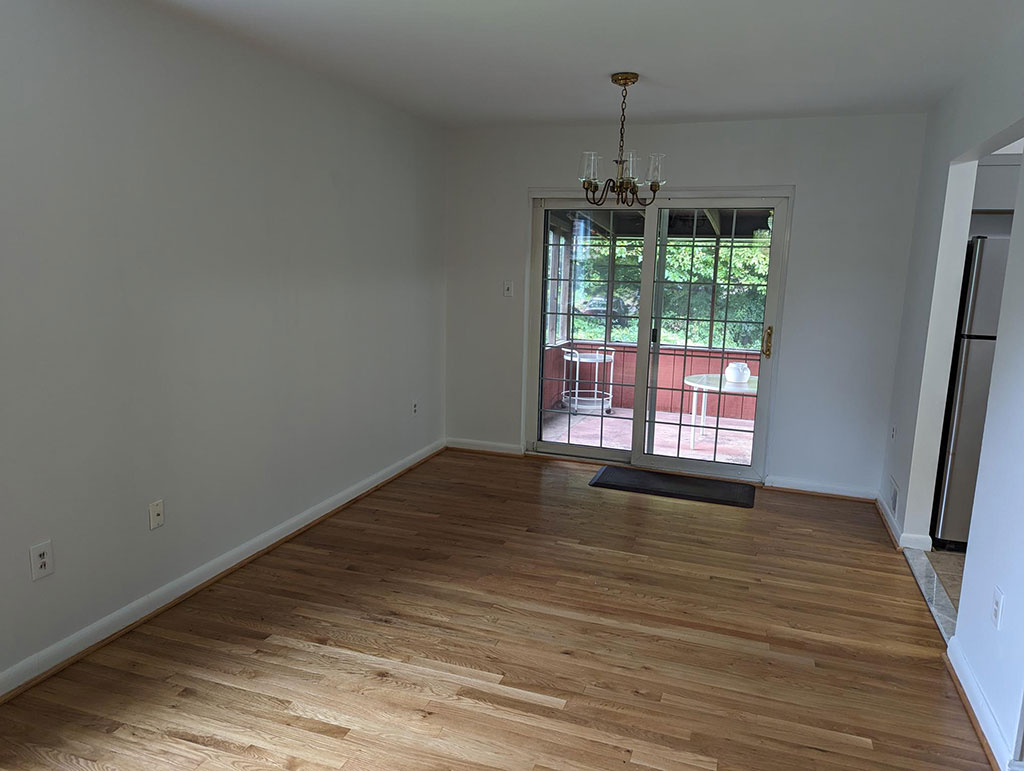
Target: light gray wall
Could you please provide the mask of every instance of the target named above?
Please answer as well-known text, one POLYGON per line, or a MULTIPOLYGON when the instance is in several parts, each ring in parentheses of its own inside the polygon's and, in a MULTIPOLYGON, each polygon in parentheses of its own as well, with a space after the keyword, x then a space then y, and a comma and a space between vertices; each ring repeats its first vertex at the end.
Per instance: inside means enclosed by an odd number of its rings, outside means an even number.
POLYGON ((237 40, 138 1, 5 0, 0 6, 0 536, 0 671, 443 437, 443 281, 437 199, 431 185, 441 171, 439 135, 417 121, 237 40), (41 581, 30 582, 28 547, 52 537, 57 573, 41 581), (167 525, 150 533, 146 504, 164 498, 167 525))
MULTIPOLYGON (((900 342, 899 367, 892 400, 892 421, 901 427, 897 439, 889 448, 885 468, 908 493, 897 515, 907 534, 928 534, 942 414, 973 188, 972 162, 1024 135, 1024 17, 1021 24, 985 41, 988 59, 940 104, 930 119, 900 342), (948 200, 959 199, 961 203, 943 219, 948 200), (949 165, 958 162, 951 177, 949 165)), ((1024 477, 1020 472, 1024 419, 1019 400, 1019 383, 1024 374, 1024 347, 1019 332, 1024 326, 1024 233, 1016 226, 1012 237, 981 462, 956 633, 949 653, 998 760, 1007 761, 1019 740, 1024 674, 1024 560, 1024 522, 1019 504, 1024 497, 1024 477), (1007 593, 1002 629, 997 631, 990 620, 993 589, 997 585, 1007 593)))
MULTIPOLYGON (((666 152, 669 187, 796 185, 783 320, 777 338, 779 357, 767 456, 768 481, 776 484, 874 497, 879 487, 899 324, 924 129, 923 115, 884 116, 629 126, 628 144, 640 150, 666 152)), ((576 188, 575 165, 580 150, 596 149, 613 158, 617 125, 464 130, 450 136, 449 166, 447 368, 447 434, 452 439, 521 446, 526 293, 522 290, 530 251, 529 187, 576 188), (516 279, 519 292, 511 299, 501 297, 502 279, 516 279)))

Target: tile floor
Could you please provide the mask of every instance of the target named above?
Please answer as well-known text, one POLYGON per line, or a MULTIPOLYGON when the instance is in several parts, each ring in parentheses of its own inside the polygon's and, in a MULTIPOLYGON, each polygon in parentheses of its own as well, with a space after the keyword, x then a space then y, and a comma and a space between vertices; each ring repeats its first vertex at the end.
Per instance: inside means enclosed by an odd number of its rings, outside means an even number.
POLYGON ((958 610, 962 583, 965 559, 965 553, 952 551, 936 550, 927 553, 927 557, 939 580, 945 589, 954 607, 958 610))
POLYGON ((956 624, 957 610, 933 566, 930 557, 932 553, 912 548, 903 548, 903 554, 912 572, 931 613, 944 639, 948 643, 955 632, 956 624))

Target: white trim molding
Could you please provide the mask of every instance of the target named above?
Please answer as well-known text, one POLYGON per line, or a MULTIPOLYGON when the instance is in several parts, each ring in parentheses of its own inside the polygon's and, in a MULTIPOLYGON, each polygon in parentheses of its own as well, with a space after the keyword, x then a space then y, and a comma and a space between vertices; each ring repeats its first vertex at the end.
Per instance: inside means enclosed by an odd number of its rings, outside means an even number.
POLYGON ((911 548, 918 549, 922 551, 932 551, 932 540, 929 536, 910 533, 903 533, 899 535, 899 545, 904 548, 911 548))
MULTIPOLYGON (((670 199, 737 197, 750 198, 794 198, 796 187, 792 185, 770 185, 766 186, 711 186, 689 187, 664 187, 659 192, 658 203, 670 199)), ((530 202, 541 199, 567 199, 579 202, 585 202, 584 193, 581 187, 529 187, 526 192, 530 202)), ((618 206, 625 211, 626 207, 618 206)), ((616 205, 610 203, 609 208, 616 205)))
POLYGON ((820 482, 797 478, 768 475, 764 481, 764 486, 768 488, 782 488, 829 495, 836 495, 851 498, 863 499, 870 502, 876 499, 877 491, 838 485, 824 484, 820 482))
POLYGON ((979 726, 999 767, 1011 771, 1023 768, 1024 764, 1012 760, 1012 750, 1010 744, 1002 733, 994 713, 955 634, 947 647, 947 656, 959 680, 964 693, 973 710, 979 726))
POLYGON ((520 445, 494 442, 463 438, 448 437, 447 442, 447 447, 455 449, 462 449, 496 453, 508 455, 521 456, 525 455, 524 448, 520 445))
POLYGON ((183 596, 193 589, 300 529, 393 477, 445 447, 445 442, 438 440, 236 547, 72 634, 0 672, 0 697, 32 679, 65 662, 90 647, 121 631, 148 615, 183 596))

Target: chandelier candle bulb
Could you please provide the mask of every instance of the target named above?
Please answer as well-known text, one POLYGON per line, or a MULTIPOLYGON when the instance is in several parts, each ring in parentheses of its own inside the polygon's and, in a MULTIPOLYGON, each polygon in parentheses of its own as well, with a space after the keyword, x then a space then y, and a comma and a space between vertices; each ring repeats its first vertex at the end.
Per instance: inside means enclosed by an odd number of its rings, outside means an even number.
POLYGON ((625 153, 623 157, 623 178, 632 182, 636 182, 638 177, 638 171, 640 164, 640 156, 636 151, 630 150, 625 153))

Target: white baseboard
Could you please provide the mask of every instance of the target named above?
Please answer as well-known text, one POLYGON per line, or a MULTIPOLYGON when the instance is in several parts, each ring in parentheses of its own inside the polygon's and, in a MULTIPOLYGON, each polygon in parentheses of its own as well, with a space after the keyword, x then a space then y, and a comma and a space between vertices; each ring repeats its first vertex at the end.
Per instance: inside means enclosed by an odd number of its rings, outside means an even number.
POLYGON ((447 446, 453 448, 460 449, 475 450, 520 456, 524 455, 523 447, 519 445, 508 444, 493 442, 469 439, 449 437, 447 440, 447 446))
POLYGON ((926 535, 907 533, 903 533, 899 535, 899 545, 904 548, 913 548, 929 552, 932 548, 932 539, 926 535))
POLYGON ((875 499, 875 503, 877 508, 881 514, 890 536, 894 543, 901 547, 900 540, 901 530, 898 525, 894 516, 890 509, 880 497, 875 499))
POLYGON ((445 447, 445 441, 438 440, 259 535, 104 617, 33 655, 0 672, 0 696, 69 659, 84 650, 125 628, 249 557, 403 471, 428 456, 445 447))
POLYGON ((960 644, 958 638, 954 635, 947 648, 947 655, 959 680, 964 692, 999 767, 1009 771, 1013 769, 1012 752, 1010 744, 1004 736, 999 726, 994 713, 960 644))
POLYGON ((810 480, 771 475, 766 478, 764 483, 766 487, 774 487, 855 498, 873 501, 877 495, 877 491, 819 482, 810 480))

